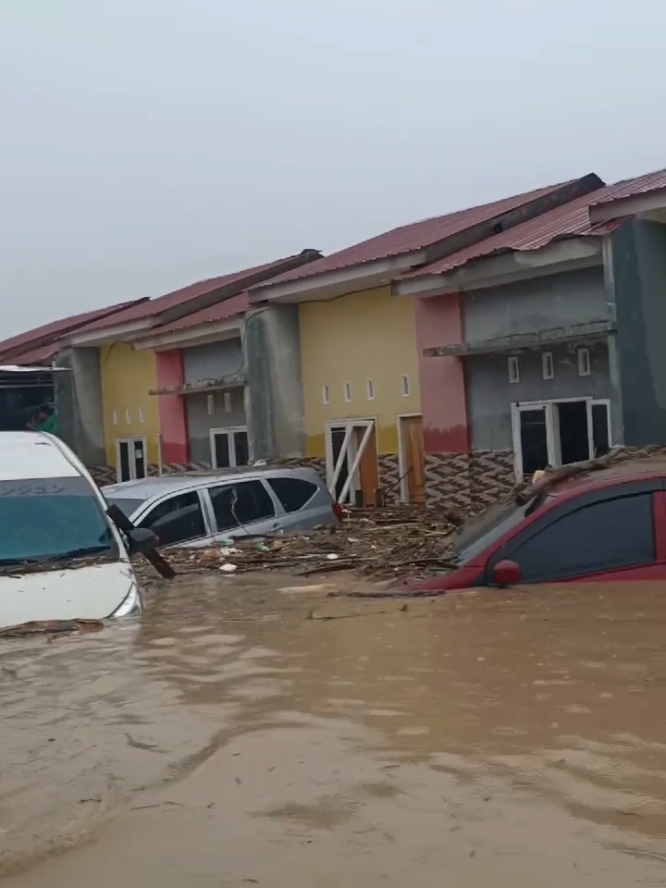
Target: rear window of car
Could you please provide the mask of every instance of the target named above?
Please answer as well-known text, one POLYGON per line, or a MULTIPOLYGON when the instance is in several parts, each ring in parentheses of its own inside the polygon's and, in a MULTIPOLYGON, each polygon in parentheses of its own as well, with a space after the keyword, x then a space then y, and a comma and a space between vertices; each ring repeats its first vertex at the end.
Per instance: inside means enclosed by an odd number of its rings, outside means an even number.
POLYGON ((137 499, 129 499, 109 497, 105 497, 106 501, 109 505, 116 505, 129 519, 143 504, 145 500, 137 499))
POLYGON ((270 486, 277 496, 286 513, 296 512, 302 508, 313 498, 316 493, 318 488, 314 483, 295 478, 280 477, 267 479, 270 486))

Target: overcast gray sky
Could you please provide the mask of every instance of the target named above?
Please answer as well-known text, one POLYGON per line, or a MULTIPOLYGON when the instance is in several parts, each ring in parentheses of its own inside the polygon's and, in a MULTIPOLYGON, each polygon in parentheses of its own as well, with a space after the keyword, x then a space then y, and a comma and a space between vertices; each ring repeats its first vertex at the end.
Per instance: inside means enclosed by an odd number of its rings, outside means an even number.
POLYGON ((0 6, 1 189, 0 194, 0 339, 58 317, 134 297, 158 295, 187 283, 311 247, 330 252, 397 225, 595 171, 608 181, 666 166, 666 3, 662 0, 218 0, 6 0, 0 6))

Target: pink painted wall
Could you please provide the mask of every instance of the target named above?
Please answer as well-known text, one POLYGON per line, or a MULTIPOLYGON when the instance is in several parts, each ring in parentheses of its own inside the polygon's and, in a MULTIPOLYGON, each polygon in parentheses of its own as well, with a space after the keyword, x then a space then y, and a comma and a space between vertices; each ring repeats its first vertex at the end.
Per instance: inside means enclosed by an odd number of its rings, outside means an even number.
MULTIPOLYGON (((184 397, 177 395, 159 395, 158 399, 162 442, 162 458, 165 463, 184 463, 189 461, 189 451, 184 397)), ((184 375, 182 353, 179 348, 163 352, 156 352, 157 381, 159 388, 178 386, 184 384, 184 375)))
POLYGON ((419 365, 425 453, 465 452, 469 450, 470 439, 466 405, 464 370, 462 361, 454 357, 423 357, 423 349, 459 343, 463 340, 461 299, 458 293, 444 296, 415 299, 416 333, 419 365))

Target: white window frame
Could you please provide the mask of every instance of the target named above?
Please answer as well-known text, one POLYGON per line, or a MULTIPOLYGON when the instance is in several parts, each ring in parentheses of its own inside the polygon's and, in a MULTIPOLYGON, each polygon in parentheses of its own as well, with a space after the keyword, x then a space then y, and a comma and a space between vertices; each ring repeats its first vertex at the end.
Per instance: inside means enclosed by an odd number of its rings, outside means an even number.
POLYGON ((330 390, 328 385, 324 384, 322 387, 322 402, 325 406, 330 404, 330 390))
POLYGON ((352 399, 352 388, 350 382, 343 382, 343 399, 345 403, 351 403, 352 399))
POLYGON ((559 403, 578 402, 585 402, 587 414, 588 448, 588 458, 592 458, 594 447, 592 417, 592 406, 605 404, 607 410, 609 447, 613 446, 611 414, 611 403, 609 399, 596 399, 590 396, 525 402, 514 402, 511 406, 512 430, 515 474, 518 481, 523 479, 523 465, 520 417, 521 412, 531 411, 544 408, 545 414, 546 436, 549 465, 555 467, 561 465, 558 419, 558 413, 555 408, 559 403))
POLYGON ((145 473, 145 477, 148 477, 148 469, 149 465, 148 458, 147 441, 146 437, 138 436, 117 438, 115 443, 116 455, 116 478, 119 483, 121 480, 121 469, 120 448, 121 444, 126 444, 130 446, 130 451, 131 455, 130 462, 130 478, 125 480, 136 480, 136 460, 134 452, 136 443, 140 442, 142 446, 144 457, 145 473))
POLYGON ((236 467, 236 454, 234 436, 235 433, 243 432, 247 435, 248 431, 247 426, 236 426, 238 427, 215 428, 209 430, 209 437, 211 464, 214 469, 223 468, 227 467, 218 467, 216 462, 215 439, 215 435, 227 435, 229 440, 229 451, 230 467, 236 467))
POLYGON ((402 390, 402 397, 409 397, 411 393, 410 380, 409 375, 405 374, 401 376, 402 390))
POLYGON ((541 354, 542 360, 542 375, 544 380, 550 380, 554 378, 554 367, 553 352, 545 352, 541 354))
POLYGON ((374 383, 373 379, 366 379, 366 390, 367 400, 371 401, 375 399, 375 394, 374 383))
POLYGON ((582 377, 591 376, 591 357, 589 348, 578 348, 577 355, 578 375, 582 377))
POLYGON ((348 479, 340 495, 340 502, 348 502, 355 503, 357 492, 360 488, 360 476, 359 472, 360 464, 365 448, 372 434, 373 429, 377 430, 377 423, 376 418, 367 418, 331 420, 326 423, 325 430, 326 458, 326 473, 327 485, 332 496, 336 497, 335 489, 345 455, 349 457, 349 472, 348 479), (333 454, 332 433, 333 429, 345 429, 345 437, 337 465, 333 461, 333 454), (354 430, 359 428, 364 429, 364 434, 359 445, 353 434, 354 430))
POLYGON ((507 368, 509 383, 512 384, 516 384, 520 382, 520 368, 518 355, 513 355, 508 357, 507 362, 507 368))

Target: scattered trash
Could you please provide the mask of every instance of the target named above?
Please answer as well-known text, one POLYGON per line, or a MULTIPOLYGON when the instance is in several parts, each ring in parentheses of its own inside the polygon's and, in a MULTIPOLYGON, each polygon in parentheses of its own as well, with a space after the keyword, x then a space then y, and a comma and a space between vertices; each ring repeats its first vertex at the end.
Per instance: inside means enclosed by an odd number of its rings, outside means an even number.
MULTIPOLYGON (((449 535, 455 528, 457 522, 451 514, 427 510, 421 506, 402 506, 350 510, 346 521, 341 525, 319 527, 300 533, 258 537, 237 537, 224 547, 168 549, 169 561, 182 573, 192 573, 218 569, 226 573, 274 570, 281 570, 304 577, 319 574, 349 570, 363 576, 390 580, 394 579, 424 577, 443 572, 453 566, 449 551, 449 535), (233 561, 220 563, 227 554, 233 556, 233 561)), ((141 562, 137 561, 134 569, 142 573, 141 562)))

